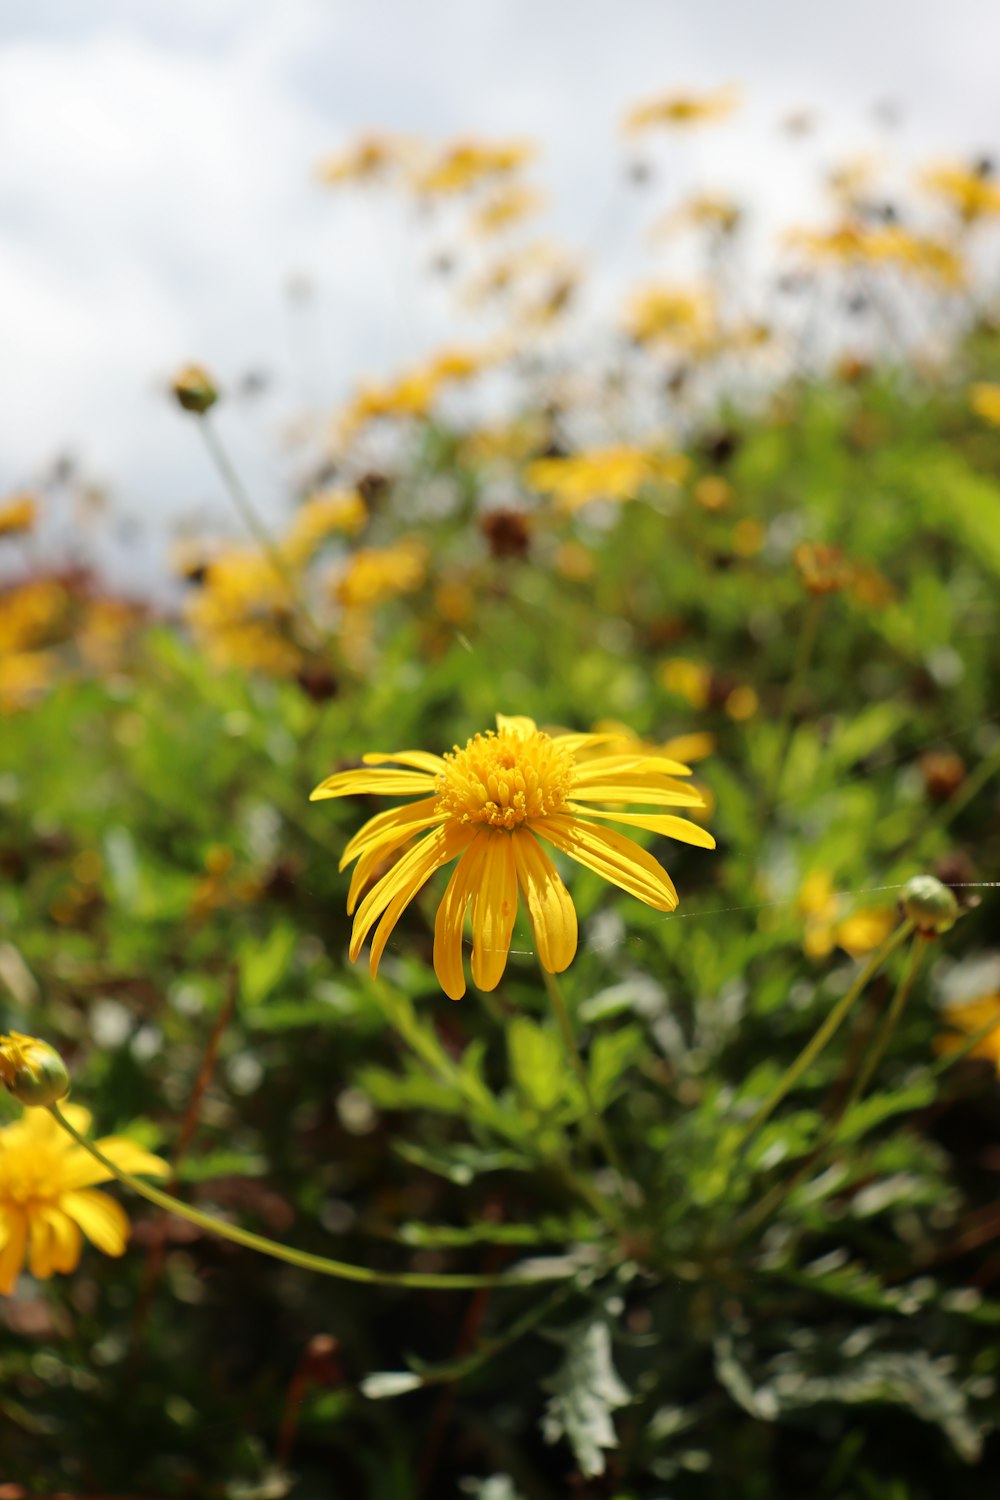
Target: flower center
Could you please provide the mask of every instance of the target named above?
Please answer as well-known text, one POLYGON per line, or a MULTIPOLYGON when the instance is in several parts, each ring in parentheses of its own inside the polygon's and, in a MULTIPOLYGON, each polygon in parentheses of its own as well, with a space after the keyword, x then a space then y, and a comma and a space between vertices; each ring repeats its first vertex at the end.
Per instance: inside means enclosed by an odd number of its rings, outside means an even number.
POLYGON ((573 763, 572 755, 556 746, 548 735, 537 730, 524 735, 507 728, 473 736, 462 750, 457 747, 445 757, 447 769, 438 776, 437 795, 440 808, 461 824, 480 823, 511 830, 528 821, 553 813, 564 805, 572 781, 573 763))

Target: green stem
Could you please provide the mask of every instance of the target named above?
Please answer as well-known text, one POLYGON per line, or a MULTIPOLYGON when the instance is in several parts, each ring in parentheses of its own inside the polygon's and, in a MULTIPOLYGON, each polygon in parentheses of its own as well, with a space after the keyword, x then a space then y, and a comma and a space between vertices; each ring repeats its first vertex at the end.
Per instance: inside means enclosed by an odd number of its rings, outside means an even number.
POLYGON ((880 1030, 852 1086, 840 1116, 841 1121, 863 1096, 870 1081, 879 1065, 906 1006, 921 961, 926 950, 928 939, 919 931, 915 936, 908 961, 880 1030))
POLYGON ((76 1130, 56 1105, 48 1108, 55 1121, 74 1141, 115 1178, 147 1200, 209 1232, 263 1254, 307 1270, 363 1284, 429 1289, 468 1290, 486 1287, 521 1286, 552 1280, 552 1276, 527 1276, 512 1272, 493 1274, 455 1274, 412 1272, 385 1272, 301 1251, 238 1227, 195 1209, 167 1193, 152 1187, 119 1167, 76 1130))
POLYGON ((214 426, 204 415, 197 424, 211 459, 225 486, 241 518, 262 551, 287 586, 295 606, 314 637, 314 645, 321 648, 325 643, 325 638, 303 597, 299 580, 280 550, 258 512, 214 426))
POLYGON ((763 805, 767 808, 773 807, 780 792, 791 743, 794 717, 815 647, 825 596, 820 594, 812 594, 800 634, 792 674, 785 693, 775 759, 769 789, 763 805))
POLYGON ((832 1038, 871 979, 885 961, 912 932, 914 924, 908 919, 900 924, 881 947, 866 963, 850 987, 829 1013, 808 1043, 778 1081, 772 1091, 745 1128, 735 1145, 734 1152, 741 1152, 832 1038))
POLYGON ((627 1178, 620 1156, 594 1100, 586 1067, 577 1045, 566 1003, 556 976, 540 965, 544 983, 555 1013, 567 1059, 579 1082, 584 1096, 588 1129, 592 1138, 599 1146, 623 1185, 627 1178))

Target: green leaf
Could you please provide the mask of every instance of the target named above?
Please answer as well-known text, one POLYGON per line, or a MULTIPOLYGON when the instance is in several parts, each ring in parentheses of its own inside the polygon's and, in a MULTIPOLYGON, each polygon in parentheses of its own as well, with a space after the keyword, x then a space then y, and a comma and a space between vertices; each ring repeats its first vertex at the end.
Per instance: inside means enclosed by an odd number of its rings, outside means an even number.
POLYGON ((516 1016, 508 1028, 508 1043, 513 1081, 523 1097, 542 1115, 552 1111, 565 1095, 567 1075, 561 1042, 554 1032, 544 1029, 526 1017, 516 1016))
POLYGON ((297 940, 297 931, 292 925, 276 925, 262 941, 249 940, 244 943, 239 954, 240 988, 243 1002, 251 1008, 260 1004, 271 994, 288 971, 297 940))
POLYGON ((601 1475, 605 1469, 605 1451, 617 1448, 618 1442, 612 1418, 612 1411, 629 1403, 631 1397, 614 1368, 611 1355, 611 1331, 607 1313, 602 1310, 572 1326, 567 1336, 564 1360, 546 1387, 552 1392, 543 1420, 543 1434, 548 1443, 564 1438, 570 1443, 582 1474, 589 1478, 601 1475))

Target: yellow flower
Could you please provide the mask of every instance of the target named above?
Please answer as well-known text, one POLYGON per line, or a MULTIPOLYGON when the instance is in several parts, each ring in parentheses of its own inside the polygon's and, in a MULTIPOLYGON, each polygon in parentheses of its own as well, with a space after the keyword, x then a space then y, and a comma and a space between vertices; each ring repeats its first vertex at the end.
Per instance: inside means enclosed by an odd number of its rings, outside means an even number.
POLYGON ((969 398, 971 409, 991 425, 1000 426, 1000 384, 985 382, 977 382, 970 387, 969 398))
POLYGON ((1000 186, 988 173, 972 170, 960 164, 945 164, 928 170, 922 174, 923 185, 932 193, 944 199, 966 224, 970 224, 980 219, 1000 215, 1000 186))
POLYGON ((739 104, 739 93, 732 86, 712 93, 700 94, 675 92, 660 96, 634 108, 626 117, 625 130, 632 133, 660 125, 686 127, 717 121, 727 117, 739 104))
POLYGON ((693 353, 703 353, 709 349, 716 335, 716 316, 710 297, 703 290, 663 285, 652 285, 641 290, 633 297, 626 318, 626 326, 631 337, 641 344, 663 344, 693 353))
POLYGON ((435 163, 418 177, 416 184, 418 192, 452 194, 464 191, 485 181, 507 175, 525 163, 534 153, 534 147, 528 142, 485 142, 469 140, 455 142, 446 148, 435 163))
POLYGON ((530 487, 553 494, 562 509, 571 513, 590 501, 601 499, 624 501, 634 498, 645 484, 657 482, 678 484, 687 474, 688 461, 681 455, 658 455, 642 449, 622 445, 603 449, 594 449, 566 457, 539 459, 527 466, 523 476, 530 487))
POLYGON ((34 529, 37 518, 37 502, 32 495, 23 494, 15 496, 0 506, 0 537, 27 533, 34 529))
POLYGON ((617 812, 613 804, 646 803, 658 807, 700 806, 702 798, 675 778, 689 774, 687 767, 656 753, 596 754, 581 762, 581 754, 620 737, 577 733, 548 735, 530 717, 497 715, 497 730, 477 735, 444 757, 420 751, 365 755, 366 768, 333 774, 312 793, 313 800, 359 794, 418 797, 417 801, 371 818, 346 846, 341 868, 357 859, 348 897, 348 912, 353 913, 363 890, 385 861, 411 845, 375 883, 357 907, 350 948, 352 962, 374 927, 369 966, 373 975, 400 914, 437 869, 459 857, 436 913, 433 966, 444 992, 456 1000, 466 992, 461 949, 465 916, 471 902, 473 980, 484 991, 497 987, 505 968, 521 889, 529 911, 541 965, 551 973, 566 969, 577 948, 577 919, 572 900, 540 839, 661 912, 674 910, 678 898, 671 879, 660 863, 631 839, 592 820, 609 820, 711 849, 713 837, 683 817, 655 812, 617 812))
POLYGON ((326 158, 320 164, 318 172, 321 181, 331 185, 351 182, 366 183, 382 179, 395 169, 412 164, 415 152, 414 142, 399 136, 372 133, 364 135, 342 151, 326 158))
POLYGON ((978 1041, 971 1050, 970 1056, 983 1058, 991 1062, 1000 1077, 1000 994, 989 994, 949 1007, 944 1014, 944 1020, 956 1030, 945 1034, 935 1040, 935 1050, 943 1054, 954 1052, 964 1045, 966 1039, 987 1026, 991 1021, 995 1022, 994 1028, 978 1041))
POLYGON ((667 691, 685 699, 692 708, 698 710, 703 709, 709 703, 712 675, 711 670, 707 663, 676 657, 664 661, 657 671, 657 677, 667 691))
POLYGON ((328 490, 314 495, 303 504, 297 512, 283 543, 283 552, 294 565, 304 564, 330 535, 338 534, 355 535, 367 524, 368 512, 363 497, 355 490, 328 490))
MULTIPOLYGON (((30 1273, 41 1280, 76 1269, 81 1255, 83 1234, 106 1255, 121 1256, 130 1233, 127 1215, 116 1201, 93 1187, 113 1176, 63 1132, 46 1109, 30 1109, 16 1122, 0 1129, 0 1294, 10 1294, 27 1259, 30 1273)), ((96 1142, 99 1149, 125 1171, 157 1176, 169 1175, 169 1165, 122 1137, 109 1137, 96 1142)), ((83 1134, 90 1126, 89 1112, 70 1104, 62 1109, 71 1124, 83 1134)))
POLYGON ((521 184, 511 184, 499 189, 477 208, 470 221, 471 231, 478 236, 488 236, 501 232, 516 223, 539 212, 544 207, 545 199, 536 191, 521 184))
POLYGON ((426 574, 426 549, 414 539, 402 539, 391 547, 362 549, 352 556, 335 586, 335 596, 342 605, 352 608, 374 605, 394 596, 414 591, 422 585, 426 574))
POLYGON ((45 694, 55 679, 57 668, 57 658, 51 651, 10 652, 0 656, 0 713, 11 713, 24 708, 45 694))
POLYGON ((807 875, 800 889, 797 900, 798 911, 805 920, 803 951, 810 958, 825 958, 838 946, 854 958, 865 956, 879 946, 891 931, 896 919, 893 909, 889 907, 865 908, 840 917, 843 899, 835 890, 832 879, 826 870, 816 869, 807 875))

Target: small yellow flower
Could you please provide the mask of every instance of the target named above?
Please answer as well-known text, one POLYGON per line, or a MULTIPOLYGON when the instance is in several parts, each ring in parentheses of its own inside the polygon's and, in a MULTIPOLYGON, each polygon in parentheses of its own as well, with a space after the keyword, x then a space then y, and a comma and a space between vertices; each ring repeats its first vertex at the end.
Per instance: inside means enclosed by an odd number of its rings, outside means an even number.
MULTIPOLYGON (((121 1256, 129 1235, 129 1220, 120 1205, 105 1193, 93 1189, 113 1176, 65 1134, 45 1109, 30 1109, 16 1122, 0 1129, 0 1295, 10 1295, 27 1259, 30 1274, 40 1279, 73 1271, 80 1261, 83 1234, 106 1255, 121 1256)), ((169 1175, 169 1165, 121 1136, 98 1140, 97 1148, 124 1171, 160 1177, 169 1175)), ((70 1123, 83 1134, 90 1128, 90 1114, 83 1109, 69 1104, 62 1109, 70 1123)))
POLYGON ((993 426, 1000 426, 1000 384, 988 382, 977 382, 970 387, 969 392, 970 406, 974 413, 993 426))
POLYGON ((368 511, 362 496, 355 490, 327 490, 314 495, 299 508, 283 543, 283 554, 295 565, 305 564, 328 537, 338 534, 353 536, 363 529, 368 518, 368 511))
POLYGON ((699 94, 678 92, 661 95, 634 108, 626 117, 625 130, 632 133, 658 126, 678 127, 684 128, 721 120, 730 115, 739 103, 739 92, 731 86, 712 93, 699 94))
POLYGON ((338 602, 349 608, 372 606, 392 597, 415 591, 423 584, 426 574, 427 553, 422 544, 412 539, 404 539, 393 545, 382 549, 372 548, 362 549, 353 554, 336 583, 334 591, 338 602))
POLYGON ((401 136, 371 133, 362 136, 345 149, 324 159, 319 165, 318 174, 321 181, 329 185, 348 183, 370 183, 384 178, 395 170, 412 165, 416 150, 415 143, 401 136))
POLYGON ((565 457, 538 459, 525 468, 524 477, 530 488, 553 494, 562 510, 573 512, 589 502, 600 499, 622 501, 633 499, 646 484, 657 483, 678 484, 686 475, 689 463, 682 455, 658 454, 625 445, 593 450, 565 457))
POLYGON ((485 237, 496 234, 538 213, 545 205, 545 198, 535 190, 520 184, 510 184, 499 189, 477 208, 470 221, 470 228, 475 235, 485 237))
POLYGON ((960 164, 945 164, 924 171, 921 182, 929 192, 943 199, 965 224, 971 224, 981 219, 1000 215, 1000 186, 988 173, 970 169, 960 164))
POLYGON ((640 290, 632 299, 626 317, 626 326, 631 337, 641 344, 661 344, 694 354, 702 354, 710 349, 717 334, 717 320, 711 297, 702 289, 656 284, 640 290))
POLYGON ((14 496, 0 506, 0 537, 25 534, 33 530, 37 520, 38 505, 34 496, 26 494, 14 496))
POLYGON ((577 948, 577 919, 572 900, 540 839, 661 912, 674 910, 679 898, 663 866, 631 838, 599 825, 604 819, 712 849, 713 837, 684 818, 659 812, 618 812, 613 804, 647 803, 655 807, 700 807, 703 799, 676 778, 689 775, 688 767, 655 752, 581 754, 612 745, 621 736, 572 733, 548 735, 529 718, 497 716, 497 730, 477 735, 444 756, 418 751, 365 755, 366 768, 335 773, 314 790, 312 800, 359 794, 414 797, 418 800, 370 819, 347 845, 340 868, 357 860, 348 897, 348 913, 357 909, 349 951, 353 962, 374 927, 370 958, 373 976, 400 914, 438 868, 459 859, 436 913, 433 966, 444 992, 456 1000, 466 992, 461 948, 465 916, 471 904, 473 981, 484 991, 497 987, 506 966, 520 890, 528 907, 541 964, 551 973, 566 970, 577 948), (359 902, 362 893, 388 859, 400 855, 359 902))
POLYGON ((436 161, 416 178, 416 188, 421 193, 449 195, 465 191, 486 181, 506 176, 527 162, 534 153, 534 146, 525 142, 492 142, 468 140, 455 142, 445 148, 436 161))
POLYGON ((935 1040, 935 1050, 944 1055, 956 1051, 965 1044, 966 1039, 994 1022, 994 1027, 974 1045, 969 1055, 989 1060, 1000 1077, 1000 994, 991 993, 947 1008, 942 1017, 954 1031, 943 1034, 935 1040))

